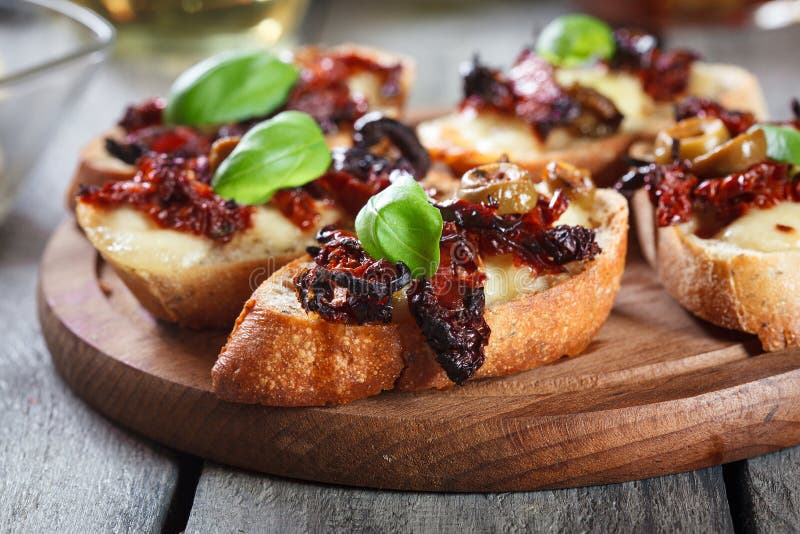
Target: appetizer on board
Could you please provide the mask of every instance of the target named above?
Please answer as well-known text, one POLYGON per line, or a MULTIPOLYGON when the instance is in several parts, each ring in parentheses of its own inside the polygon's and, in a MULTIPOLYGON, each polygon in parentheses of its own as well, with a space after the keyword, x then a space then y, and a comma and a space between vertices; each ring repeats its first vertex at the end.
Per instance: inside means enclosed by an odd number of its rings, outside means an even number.
POLYGON ((455 181, 431 167, 429 158, 412 129, 395 120, 375 114, 367 115, 355 123, 353 145, 330 150, 318 124, 307 114, 288 110, 253 127, 240 138, 229 137, 214 143, 209 156, 184 157, 148 154, 137 160, 137 172, 131 179, 110 181, 100 186, 82 186, 77 198, 76 218, 87 237, 147 310, 160 319, 195 328, 229 327, 258 283, 287 262, 302 255, 322 227, 335 223, 345 228, 352 226, 354 216, 371 196, 389 186, 396 171, 425 180, 425 186, 435 190, 435 184, 455 181))
POLYGON ((330 48, 306 47, 278 58, 261 51, 232 52, 213 57, 188 70, 176 80, 167 98, 154 98, 127 108, 115 127, 92 141, 82 150, 78 166, 68 191, 67 203, 74 207, 74 198, 80 185, 101 185, 107 181, 131 178, 136 172, 136 163, 142 156, 169 155, 192 157, 207 155, 216 140, 240 136, 257 123, 281 111, 292 110, 308 113, 317 121, 331 146, 347 146, 351 141, 353 122, 372 110, 397 119, 403 114, 406 98, 413 82, 415 64, 409 58, 372 48, 347 44, 330 48))
POLYGON ((431 201, 413 178, 401 171, 390 187, 373 197, 357 215, 354 233, 334 227, 323 228, 307 255, 286 265, 261 284, 245 306, 212 371, 214 392, 224 400, 279 406, 340 404, 389 390, 443 389, 473 379, 517 373, 568 356, 579 356, 608 317, 624 269, 629 212, 625 198, 611 189, 595 189, 587 171, 554 161, 535 177, 512 163, 494 163, 474 169, 464 175, 455 198, 444 202, 431 201))
POLYGON ((621 190, 634 190, 633 207, 641 245, 666 289, 690 312, 717 325, 758 335, 765 350, 774 350, 800 345, 800 174, 800 106, 796 99, 792 105, 794 119, 781 123, 758 123, 752 113, 729 110, 715 102, 695 98, 677 109, 678 123, 658 134, 651 161, 642 161, 617 184, 621 190))
POLYGON ((619 165, 629 146, 637 138, 653 136, 658 130, 671 122, 672 105, 688 95, 705 96, 748 109, 760 117, 766 112, 759 83, 750 73, 736 66, 704 63, 695 52, 681 49, 668 50, 661 48, 655 36, 629 29, 612 30, 603 22, 585 15, 567 15, 554 20, 540 34, 535 48, 524 49, 507 72, 484 65, 477 55, 462 68, 463 98, 456 111, 418 126, 420 138, 435 160, 447 163, 458 173, 505 156, 535 173, 553 159, 578 165, 591 171, 597 183, 612 183, 625 168, 619 165))

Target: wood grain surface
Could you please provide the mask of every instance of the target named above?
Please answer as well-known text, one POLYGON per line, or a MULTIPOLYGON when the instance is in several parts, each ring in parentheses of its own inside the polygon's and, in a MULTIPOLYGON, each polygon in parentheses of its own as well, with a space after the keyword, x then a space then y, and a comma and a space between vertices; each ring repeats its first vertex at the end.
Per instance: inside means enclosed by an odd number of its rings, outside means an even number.
POLYGON ((187 527, 187 533, 201 533, 209 525, 215 525, 221 532, 234 532, 240 525, 255 525, 254 530, 262 532, 300 533, 305 532, 425 532, 447 533, 526 532, 734 532, 727 507, 725 489, 717 469, 713 468, 671 476, 599 487, 524 492, 481 494, 427 494, 391 491, 375 491, 294 481, 234 470, 211 463, 204 469, 187 527))
POLYGON ((498 491, 578 486, 621 481, 685 471, 756 455, 800 442, 800 361, 797 350, 758 355, 754 339, 709 326, 689 316, 663 292, 633 247, 613 314, 584 356, 503 379, 480 380, 445 392, 389 393, 333 408, 282 409, 224 403, 210 392, 209 373, 225 332, 196 332, 160 324, 146 314, 96 254, 73 223, 67 221, 54 235, 42 260, 39 316, 57 368, 78 394, 109 417, 157 441, 206 458, 274 474, 310 480, 362 486, 433 491, 498 491))
MULTIPOLYGON (((211 463, 184 469, 186 455, 169 452, 115 426, 77 399, 53 370, 35 315, 36 267, 49 235, 64 217, 62 194, 81 145, 114 122, 125 105, 150 95, 166 93, 173 76, 194 59, 165 54, 165 50, 128 52, 123 41, 118 52, 52 134, 51 148, 40 155, 38 166, 27 176, 14 213, 0 228, 0 422, 0 532, 178 532, 163 520, 174 496, 175 472, 201 475, 188 532, 275 532, 276 514, 291 514, 290 531, 331 531, 348 518, 364 522, 337 530, 358 531, 376 523, 391 531, 435 531, 435 527, 460 532, 465 511, 476 505, 482 517, 465 526, 507 526, 510 531, 551 531, 730 532, 732 515, 737 532, 794 532, 800 520, 800 449, 794 448, 726 465, 727 501, 720 468, 608 486, 518 494, 448 495, 383 492, 334 487, 264 476, 211 463), (318 514, 306 520, 305 512, 318 514), (748 502, 740 495, 754 495, 748 502)), ((520 42, 532 39, 533 28, 560 11, 574 9, 569 4, 553 2, 467 2, 452 10, 425 2, 373 2, 337 0, 335 10, 315 0, 311 9, 312 31, 302 37, 307 42, 357 41, 413 54, 420 66, 413 103, 422 106, 453 104, 458 97, 457 64, 478 50, 487 62, 508 65, 520 42)), ((751 29, 719 30, 690 26, 669 29, 672 42, 698 47, 707 57, 742 64, 760 76, 773 114, 784 116, 788 98, 797 94, 798 70, 785 67, 794 63, 800 26, 766 32, 751 29)), ((194 487, 190 485, 180 492, 190 505, 194 487)))
POLYGON ((175 454, 160 447, 137 439, 93 411, 77 398, 54 372, 38 326, 34 300, 35 264, 43 249, 45 236, 34 220, 13 216, 0 231, 0 336, 0 506, 0 532, 154 531, 164 524, 176 486, 178 467, 175 454))

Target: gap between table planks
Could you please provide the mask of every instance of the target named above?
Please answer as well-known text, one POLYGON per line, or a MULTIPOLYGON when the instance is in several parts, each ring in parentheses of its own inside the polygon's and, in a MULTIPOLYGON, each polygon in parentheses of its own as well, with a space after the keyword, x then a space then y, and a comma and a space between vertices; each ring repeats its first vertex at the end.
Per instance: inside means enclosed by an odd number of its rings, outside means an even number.
POLYGON ((219 462, 290 477, 359 486, 436 491, 497 491, 580 486, 636 479, 691 470, 755 455, 800 443, 800 360, 797 349, 759 355, 752 338, 725 331, 693 319, 665 294, 633 248, 613 314, 584 356, 510 377, 480 381, 444 392, 388 393, 336 408, 279 409, 219 402, 210 391, 209 371, 226 333, 186 331, 153 321, 107 268, 72 222, 66 222, 56 231, 43 258, 40 283, 40 318, 56 367, 77 393, 112 419, 162 443, 219 462))

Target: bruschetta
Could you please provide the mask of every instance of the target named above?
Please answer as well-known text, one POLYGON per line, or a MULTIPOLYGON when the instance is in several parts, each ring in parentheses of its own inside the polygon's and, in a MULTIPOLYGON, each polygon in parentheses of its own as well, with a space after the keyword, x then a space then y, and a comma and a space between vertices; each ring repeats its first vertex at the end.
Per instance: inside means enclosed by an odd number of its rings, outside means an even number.
POLYGON ((279 406, 341 404, 392 389, 410 391, 432 388, 442 389, 471 380, 517 373, 568 356, 580 355, 608 317, 623 271, 627 243, 628 207, 624 197, 610 189, 595 189, 586 171, 555 162, 534 178, 520 167, 507 163, 492 164, 469 171, 462 179, 456 198, 436 205, 441 214, 440 262, 433 275, 411 279, 406 265, 369 256, 356 234, 330 228, 323 229, 308 256, 294 260, 261 284, 244 307, 212 371, 214 392, 223 400, 279 406))
POLYGON ((130 179, 105 182, 102 186, 83 186, 77 195, 76 218, 87 237, 147 310, 156 318, 193 328, 230 327, 253 289, 275 270, 304 253, 322 227, 335 223, 345 227, 352 225, 353 217, 370 196, 391 184, 391 173, 401 170, 420 177, 429 189, 446 195, 448 184, 455 182, 446 172, 430 168, 428 157, 410 128, 388 118, 370 115, 360 122, 376 136, 366 144, 333 150, 332 164, 326 173, 307 185, 279 190, 266 205, 244 205, 218 195, 211 184, 215 167, 239 140, 228 138, 215 144, 210 157, 185 158, 163 155, 145 155, 137 161, 137 173, 130 179))
MULTIPOLYGON (((413 82, 415 66, 411 58, 368 47, 347 44, 330 48, 306 47, 280 58, 300 68, 300 76, 282 109, 305 111, 319 122, 331 147, 346 146, 351 142, 353 122, 371 110, 396 119, 403 114, 406 98, 413 82)), ((236 123, 219 125, 209 128, 198 128, 164 124, 165 99, 154 98, 138 105, 130 106, 114 128, 89 142, 81 152, 77 168, 67 192, 67 205, 74 207, 76 193, 81 185, 101 185, 107 181, 129 179, 136 174, 136 161, 144 155, 166 154, 187 157, 207 155, 214 140, 230 136, 240 136, 263 117, 256 117, 236 123)))
POLYGON ((476 57, 462 69, 463 98, 456 111, 417 126, 420 138, 434 159, 447 163, 457 172, 506 156, 536 174, 553 158, 590 169, 598 184, 611 184, 624 170, 623 159, 632 141, 651 137, 672 120, 672 105, 688 95, 708 97, 746 109, 763 118, 766 111, 760 86, 753 75, 740 67, 702 62, 697 54, 688 50, 662 50, 653 35, 622 29, 613 32, 613 54, 605 60, 576 67, 555 66, 531 49, 524 49, 507 73, 487 66, 476 57))
POLYGON ((687 310, 701 318, 723 327, 756 334, 767 351, 800 345, 800 184, 798 168, 787 150, 792 145, 780 136, 789 136, 796 140, 794 158, 800 162, 800 106, 795 102, 795 119, 783 124, 757 125, 753 114, 731 111, 713 102, 696 100, 690 105, 678 110, 679 123, 658 135, 652 162, 643 161, 624 176, 619 185, 621 189, 635 190, 632 202, 640 243, 663 285, 687 310))

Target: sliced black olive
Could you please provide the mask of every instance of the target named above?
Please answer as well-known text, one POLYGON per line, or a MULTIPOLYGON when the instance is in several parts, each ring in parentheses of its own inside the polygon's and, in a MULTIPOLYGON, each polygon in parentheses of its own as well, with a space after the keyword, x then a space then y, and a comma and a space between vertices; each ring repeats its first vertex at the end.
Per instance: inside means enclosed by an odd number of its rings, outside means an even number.
POLYGON ((394 119, 384 116, 377 111, 363 116, 354 124, 354 142, 357 147, 370 147, 375 145, 385 138, 389 139, 414 168, 417 180, 427 175, 431 165, 430 155, 420 142, 414 130, 410 127, 394 119))

